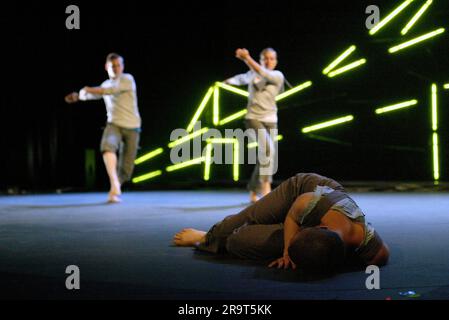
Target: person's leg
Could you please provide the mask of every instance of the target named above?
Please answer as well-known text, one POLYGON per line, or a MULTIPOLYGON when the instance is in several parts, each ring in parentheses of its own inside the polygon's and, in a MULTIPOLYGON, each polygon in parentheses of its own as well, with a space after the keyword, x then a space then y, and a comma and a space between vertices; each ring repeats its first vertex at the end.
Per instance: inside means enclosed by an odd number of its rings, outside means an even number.
POLYGON ((120 150, 118 171, 120 184, 123 184, 131 179, 134 168, 134 162, 136 158, 138 150, 140 135, 136 130, 125 129, 121 129, 123 140, 123 144, 121 150, 120 150))
POLYGON ((102 139, 101 144, 101 151, 103 155, 103 158, 110 183, 110 189, 108 201, 112 202, 120 202, 121 186, 118 176, 117 169, 117 156, 116 154, 120 144, 121 136, 119 128, 111 124, 107 124, 106 128, 104 130, 102 139))
POLYGON ((215 253, 225 252, 228 238, 239 228, 246 225, 267 225, 283 223, 288 212, 298 196, 307 192, 313 192, 317 185, 327 185, 336 189, 342 188, 340 184, 333 180, 313 173, 300 173, 288 179, 282 183, 270 193, 255 203, 249 206, 237 214, 229 216, 212 226, 206 234, 202 231, 191 229, 185 229, 176 235, 174 239, 175 242, 183 243, 187 246, 195 246, 200 250, 215 253))
POLYGON ((265 129, 260 131, 259 132, 259 151, 258 160, 260 173, 259 176, 259 182, 261 186, 261 196, 264 196, 271 192, 272 177, 274 173, 275 165, 276 158, 275 141, 277 134, 277 123, 262 123, 265 129))
POLYGON ((237 214, 229 216, 213 226, 204 237, 203 242, 199 244, 198 249, 214 253, 226 251, 226 246, 228 237, 233 234, 236 229, 246 225, 255 225, 257 224, 266 225, 283 223, 290 208, 299 194, 300 186, 302 183, 302 176, 297 175, 287 180, 282 183, 270 193, 255 203, 249 206, 237 214))
POLYGON ((120 195, 121 193, 121 185, 118 177, 117 170, 117 156, 115 152, 107 151, 103 153, 103 158, 109 179, 110 183, 110 192, 111 194, 120 195))
MULTIPOLYGON (((260 170, 258 157, 257 156, 255 166, 253 170, 247 187, 250 193, 250 201, 253 203, 259 199, 258 195, 261 191, 261 185, 259 177, 260 170)), ((250 130, 249 134, 251 142, 258 142, 258 131, 264 129, 263 124, 259 121, 252 119, 245 119, 245 125, 246 129, 250 130)))
POLYGON ((251 174, 251 176, 247 187, 250 193, 250 203, 254 203, 259 200, 259 193, 262 192, 262 185, 259 184, 259 176, 258 178, 259 170, 259 165, 257 162, 251 174))
POLYGON ((239 258, 251 260, 271 261, 282 256, 284 244, 284 237, 283 224, 274 224, 272 225, 254 225, 244 226, 236 230, 233 234, 228 237, 226 248, 228 253, 239 258))

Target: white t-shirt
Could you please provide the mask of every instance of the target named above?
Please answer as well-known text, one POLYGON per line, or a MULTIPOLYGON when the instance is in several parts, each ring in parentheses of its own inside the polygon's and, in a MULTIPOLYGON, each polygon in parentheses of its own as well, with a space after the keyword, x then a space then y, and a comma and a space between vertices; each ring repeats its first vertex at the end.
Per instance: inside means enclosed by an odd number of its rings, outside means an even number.
POLYGON ((248 112, 245 117, 247 119, 254 119, 264 122, 277 123, 277 113, 276 96, 284 90, 284 75, 279 71, 262 68, 261 72, 257 73, 251 70, 246 73, 237 75, 229 79, 227 82, 232 85, 248 85, 248 89, 249 95, 247 108, 248 112))
POLYGON ((103 96, 99 95, 95 95, 87 93, 82 89, 79 93, 79 100, 97 100, 103 98, 106 106, 107 120, 108 123, 112 123, 120 127, 131 129, 136 129, 141 127, 141 118, 139 113, 137 101, 136 86, 133 76, 130 74, 123 73, 119 78, 106 80, 100 86, 105 89, 105 93, 103 96))

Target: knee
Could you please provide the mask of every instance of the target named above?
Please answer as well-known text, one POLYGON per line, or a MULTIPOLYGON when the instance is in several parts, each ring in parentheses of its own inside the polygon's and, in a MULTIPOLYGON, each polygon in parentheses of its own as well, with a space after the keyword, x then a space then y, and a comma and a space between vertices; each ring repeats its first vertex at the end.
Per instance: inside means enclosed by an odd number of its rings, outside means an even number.
POLYGON ((119 149, 119 144, 117 140, 113 137, 109 137, 109 138, 104 139, 101 141, 100 148, 101 153, 112 152, 112 153, 116 153, 119 149))

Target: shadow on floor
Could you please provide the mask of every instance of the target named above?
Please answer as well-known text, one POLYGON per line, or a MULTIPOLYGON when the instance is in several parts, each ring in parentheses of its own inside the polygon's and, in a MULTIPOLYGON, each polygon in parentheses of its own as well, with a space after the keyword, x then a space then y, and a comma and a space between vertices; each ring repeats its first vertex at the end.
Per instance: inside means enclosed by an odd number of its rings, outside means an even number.
MULTIPOLYGON (((251 279, 266 280, 282 282, 310 282, 324 280, 332 277, 336 274, 308 274, 301 270, 296 270, 288 269, 288 270, 273 268, 269 268, 268 265, 275 260, 257 261, 244 260, 227 255, 217 255, 195 250, 193 255, 194 259, 209 262, 215 264, 220 264, 240 266, 251 268, 253 268, 252 272, 244 273, 246 278, 251 279)), ((342 270, 338 273, 344 273, 361 272, 365 270, 365 267, 355 262, 352 261, 344 266, 342 270)))

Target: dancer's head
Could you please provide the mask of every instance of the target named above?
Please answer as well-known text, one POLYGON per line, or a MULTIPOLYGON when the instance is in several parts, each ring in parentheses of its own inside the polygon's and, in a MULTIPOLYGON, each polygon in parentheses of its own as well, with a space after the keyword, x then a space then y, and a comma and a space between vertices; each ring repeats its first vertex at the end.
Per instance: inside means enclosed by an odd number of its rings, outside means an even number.
POLYGON ((115 53, 111 53, 107 55, 106 61, 105 68, 108 73, 109 77, 113 79, 117 78, 123 73, 124 67, 124 61, 123 57, 115 53))
POLYGON ((276 67, 278 62, 277 59, 277 52, 272 48, 264 48, 260 54, 260 62, 262 66, 270 70, 274 70, 276 67))
POLYGON ((289 255, 292 261, 301 269, 308 273, 321 274, 331 274, 337 271, 343 264, 345 256, 345 247, 343 242, 338 234, 330 230, 317 227, 315 227, 302 229, 292 240, 288 250, 289 255))

